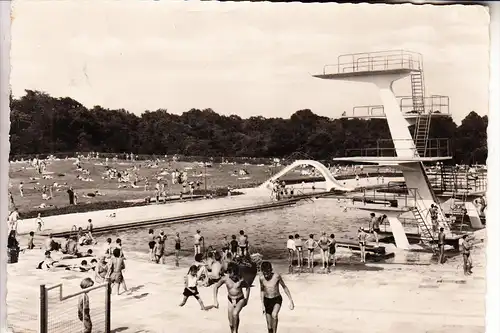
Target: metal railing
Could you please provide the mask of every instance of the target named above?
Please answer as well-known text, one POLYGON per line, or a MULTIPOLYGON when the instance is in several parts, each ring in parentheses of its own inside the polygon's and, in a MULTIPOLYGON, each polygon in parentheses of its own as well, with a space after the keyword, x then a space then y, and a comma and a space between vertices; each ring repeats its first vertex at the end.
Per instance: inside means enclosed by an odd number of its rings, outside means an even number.
POLYGON ((403 208, 411 208, 416 207, 417 194, 415 193, 419 191, 415 188, 411 188, 409 189, 405 187, 406 191, 402 193, 398 193, 390 192, 390 188, 398 189, 402 188, 399 186, 389 185, 381 188, 363 189, 363 201, 365 204, 371 201, 380 201, 385 202, 385 205, 390 205, 390 203, 396 201, 399 207, 400 202, 403 208), (388 192, 382 192, 379 190, 385 190, 388 192))
MULTIPOLYGON (((448 116, 450 115, 449 104, 449 96, 433 95, 429 97, 424 98, 424 109, 432 115, 443 115, 448 116)), ((385 117, 384 105, 362 105, 353 107, 352 111, 352 115, 345 114, 344 117, 354 117, 352 118, 361 117, 385 117)), ((417 114, 417 111, 414 111, 413 99, 412 96, 396 96, 400 107, 400 111, 405 114, 417 114)))
MULTIPOLYGON (((410 151, 411 156, 418 156, 418 152, 414 144, 412 139, 395 140, 391 139, 379 139, 376 143, 376 147, 362 148, 351 148, 345 150, 345 157, 398 157, 397 152, 393 142, 410 141, 413 143, 405 145, 411 147, 399 149, 403 151, 410 151)), ((426 153, 426 157, 450 157, 450 146, 449 139, 445 138, 434 138, 428 140, 426 153)))
POLYGON ((341 74, 365 72, 393 70, 404 69, 421 71, 423 64, 422 55, 419 53, 403 50, 388 50, 386 51, 369 52, 346 54, 338 56, 336 64, 328 64, 323 67, 323 74, 341 74), (327 69, 331 69, 330 73, 327 69))
POLYGON ((457 170, 457 167, 450 167, 446 169, 438 169, 434 171, 428 172, 429 180, 433 188, 433 189, 445 192, 459 193, 457 192, 465 193, 485 191, 487 188, 487 173, 477 172, 471 173, 468 169, 464 171, 457 170))

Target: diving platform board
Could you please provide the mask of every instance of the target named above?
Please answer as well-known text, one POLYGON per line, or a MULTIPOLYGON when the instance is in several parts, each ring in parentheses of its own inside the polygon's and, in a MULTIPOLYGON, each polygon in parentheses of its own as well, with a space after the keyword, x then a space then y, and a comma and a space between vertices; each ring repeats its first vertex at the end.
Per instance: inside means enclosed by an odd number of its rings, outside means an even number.
POLYGON ((361 162, 375 164, 391 166, 409 163, 428 162, 432 162, 443 161, 452 159, 452 156, 446 157, 422 157, 418 156, 410 157, 401 157, 397 156, 393 157, 373 156, 374 157, 366 156, 357 156, 355 157, 346 157, 334 158, 331 160, 338 161, 342 161, 361 162))
POLYGON ((342 69, 346 71, 336 73, 322 74, 313 75, 313 77, 323 79, 327 79, 331 80, 338 79, 343 80, 347 78, 366 76, 381 75, 407 75, 417 70, 405 68, 390 69, 374 70, 356 70, 356 67, 345 67, 342 69))

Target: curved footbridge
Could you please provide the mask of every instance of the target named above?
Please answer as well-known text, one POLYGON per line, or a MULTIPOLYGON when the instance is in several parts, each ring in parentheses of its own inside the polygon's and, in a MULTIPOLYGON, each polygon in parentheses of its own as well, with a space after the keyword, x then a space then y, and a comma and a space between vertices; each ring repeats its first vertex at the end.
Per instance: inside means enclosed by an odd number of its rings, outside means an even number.
POLYGON ((296 160, 291 164, 287 166, 280 171, 265 182, 259 186, 262 188, 271 189, 273 181, 279 180, 283 176, 289 172, 292 171, 298 167, 306 165, 311 166, 318 170, 325 179, 326 191, 329 192, 333 190, 348 192, 355 190, 342 184, 335 178, 327 167, 321 163, 317 161, 313 160, 296 160))

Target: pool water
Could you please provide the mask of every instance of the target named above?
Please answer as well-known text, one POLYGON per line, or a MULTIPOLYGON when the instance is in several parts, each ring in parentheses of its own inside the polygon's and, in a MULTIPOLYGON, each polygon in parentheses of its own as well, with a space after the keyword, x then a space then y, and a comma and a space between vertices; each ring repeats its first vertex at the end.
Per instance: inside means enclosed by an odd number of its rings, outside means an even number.
MULTIPOLYGON (((334 199, 321 199, 312 201, 305 201, 294 206, 278 209, 220 217, 190 222, 182 222, 153 226, 156 235, 161 229, 167 234, 166 251, 168 256, 173 255, 174 249, 174 242, 173 237, 177 231, 181 234, 182 256, 193 256, 193 236, 199 228, 205 239, 205 248, 211 245, 220 250, 225 235, 230 240, 232 235, 237 235, 241 229, 249 236, 250 251, 260 253, 270 259, 282 259, 287 258, 286 243, 289 235, 299 233, 304 240, 312 232, 317 240, 322 232, 334 233, 338 241, 355 239, 358 226, 368 226, 369 212, 353 210, 343 211, 342 203, 334 199)), ((125 231, 117 231, 97 236, 99 243, 103 244, 106 238, 111 237, 114 241, 117 237, 122 240, 124 251, 148 254, 148 234, 149 226, 125 231)))

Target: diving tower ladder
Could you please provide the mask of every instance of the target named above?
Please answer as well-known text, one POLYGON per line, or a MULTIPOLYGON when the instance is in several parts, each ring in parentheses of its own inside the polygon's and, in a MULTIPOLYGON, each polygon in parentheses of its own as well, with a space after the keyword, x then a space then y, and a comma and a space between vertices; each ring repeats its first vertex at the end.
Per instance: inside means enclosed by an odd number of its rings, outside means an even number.
POLYGON ((413 106, 413 112, 418 114, 415 124, 414 134, 413 136, 417 154, 422 157, 426 157, 426 153, 429 135, 432 109, 428 114, 425 109, 425 90, 423 74, 423 70, 419 70, 411 73, 410 77, 411 79, 412 102, 413 106))

